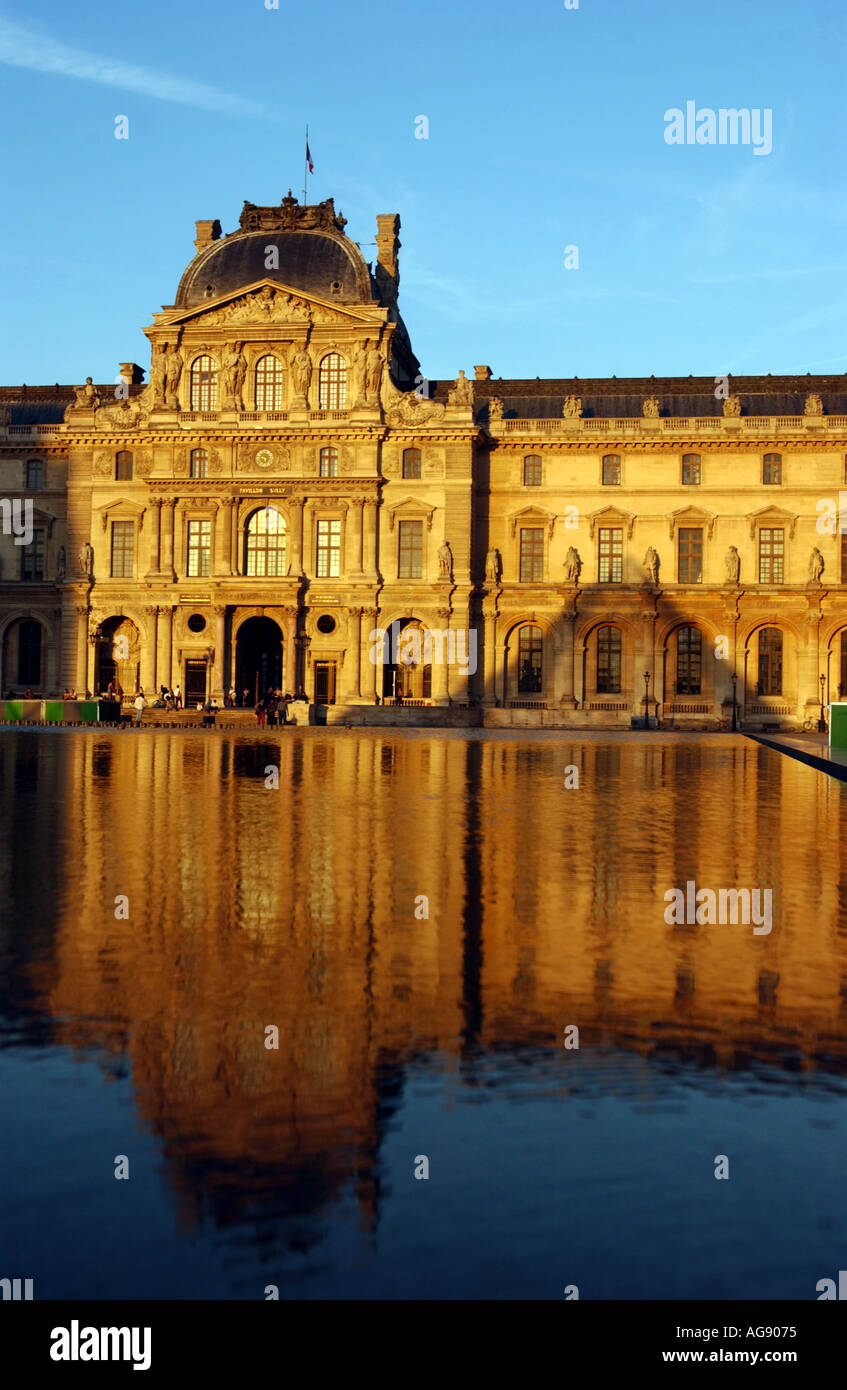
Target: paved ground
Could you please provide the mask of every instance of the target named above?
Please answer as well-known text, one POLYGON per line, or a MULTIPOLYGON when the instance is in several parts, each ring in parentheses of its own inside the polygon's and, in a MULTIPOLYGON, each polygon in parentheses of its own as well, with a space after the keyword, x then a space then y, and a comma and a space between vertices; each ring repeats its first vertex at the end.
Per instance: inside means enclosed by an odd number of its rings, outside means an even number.
POLYGON ((828 744, 828 734, 815 733, 801 733, 747 734, 746 736, 758 742, 774 748, 838 779, 847 781, 847 750, 830 748, 828 744))

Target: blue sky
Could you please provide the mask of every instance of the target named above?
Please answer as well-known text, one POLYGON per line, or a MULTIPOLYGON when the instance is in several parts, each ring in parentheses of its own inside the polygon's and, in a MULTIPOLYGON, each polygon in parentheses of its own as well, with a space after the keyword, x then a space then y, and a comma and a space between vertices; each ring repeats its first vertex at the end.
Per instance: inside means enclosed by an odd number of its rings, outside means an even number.
POLYGON ((529 1, 434 0, 426 6, 320 0, 267 10, 265 0, 147 0, 143 6, 86 0, 80 9, 52 0, 0 1, 0 115, 2 122, 0 253, 0 383, 112 381, 120 361, 150 362, 141 326, 174 297, 180 274, 193 255, 194 220, 219 217, 225 232, 236 228, 242 202, 277 203, 289 187, 302 196, 304 126, 308 120, 315 173, 309 182, 310 202, 333 196, 370 260, 377 213, 401 213, 401 307, 425 374, 436 379, 485 362, 504 377, 847 371, 847 324, 844 69, 847 9, 842 0, 642 0, 529 1), (699 107, 772 110, 773 151, 758 157, 750 146, 666 144, 664 113, 691 100, 699 107), (129 117, 129 140, 114 139, 116 116, 129 117), (415 117, 429 120, 429 139, 415 139, 415 117), (566 247, 578 246, 579 268, 565 269, 566 247))

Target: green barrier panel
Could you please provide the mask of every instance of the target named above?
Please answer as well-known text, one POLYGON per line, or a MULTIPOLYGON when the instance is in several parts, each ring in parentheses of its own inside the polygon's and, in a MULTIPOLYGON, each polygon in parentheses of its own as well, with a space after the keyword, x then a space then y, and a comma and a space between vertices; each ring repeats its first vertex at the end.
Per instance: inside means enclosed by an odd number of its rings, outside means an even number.
POLYGON ((60 701, 44 701, 44 721, 50 723, 61 723, 64 718, 64 702, 60 701))
POLYGON ((837 702, 829 704, 829 746, 834 748, 847 749, 847 702, 837 702))
POLYGON ((79 702, 80 718, 81 722, 86 723, 96 723, 98 719, 98 707, 96 702, 89 701, 79 702))
POLYGON ((20 721, 23 716, 23 702, 19 700, 4 701, 5 709, 4 717, 6 721, 11 722, 20 721))

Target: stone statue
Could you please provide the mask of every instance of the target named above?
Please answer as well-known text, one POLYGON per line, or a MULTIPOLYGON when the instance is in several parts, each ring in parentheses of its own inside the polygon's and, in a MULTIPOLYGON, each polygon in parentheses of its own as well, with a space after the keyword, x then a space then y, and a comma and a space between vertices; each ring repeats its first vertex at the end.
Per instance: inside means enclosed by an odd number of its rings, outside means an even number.
POLYGON ((312 372, 312 360, 305 346, 300 348, 293 358, 291 369, 296 392, 307 401, 312 372))
POLYGON ((563 411, 564 418, 574 419, 581 417, 582 407, 582 399, 576 396, 570 395, 565 401, 563 411))
POLYGON ((504 408, 502 399, 495 397, 489 397, 489 425, 499 426, 503 419, 503 412, 504 408))
POLYGON ((79 566, 81 573, 89 578, 93 576, 94 552, 90 542, 86 541, 81 548, 79 555, 79 566))
POLYGON ((183 368, 182 355, 175 346, 165 353, 163 364, 164 368, 166 405, 171 409, 179 409, 177 390, 183 368))
POLYGON ((501 559, 499 550, 495 548, 488 549, 486 557, 485 575, 487 582, 494 584, 499 584, 501 572, 501 559))
POLYGON ((738 418, 741 414, 741 405, 740 398, 736 395, 730 395, 723 401, 723 413, 724 417, 733 418, 738 418))
POLYGON ((243 352, 243 344, 236 345, 238 353, 235 370, 235 389, 234 393, 240 409, 244 409, 243 399, 242 395, 244 383, 246 379, 248 366, 246 357, 243 352))
POLYGON ((578 551, 571 545, 568 550, 564 564, 566 577, 567 581, 577 583, 580 575, 582 564, 578 551))
POLYGON ((473 404, 473 383, 467 379, 464 370, 460 370, 454 386, 448 392, 448 404, 465 406, 473 404))
POLYGON ((728 583, 736 584, 739 582, 740 570, 740 557, 737 549, 734 545, 729 547, 725 557, 725 566, 726 578, 728 583))
POLYGON ((66 554, 65 547, 61 546, 58 552, 57 561, 57 579, 64 580, 66 573, 66 554))
POLYGON ((228 346, 224 356, 222 373, 223 381, 224 408, 243 410, 242 390, 247 370, 247 363, 242 350, 243 344, 235 343, 228 346))
POLYGON ((804 409, 805 416, 819 416, 823 414, 823 405, 820 396, 816 394, 809 394, 806 399, 804 409))
POLYGON ((653 397, 644 400, 642 408, 642 414, 644 418, 658 418, 660 413, 660 403, 657 398, 653 397))
POLYGON ((384 365, 382 355, 374 343, 368 343, 364 355, 364 378, 365 394, 368 399, 378 398, 382 374, 384 365))
POLYGON ((98 409, 101 399, 94 386, 91 377, 87 377, 84 385, 75 389, 75 407, 85 409, 98 409))
POLYGON ((659 566, 659 555, 651 545, 646 552, 644 563, 644 568, 650 582, 654 585, 658 584, 659 566))
POLYGON ((809 583, 819 583, 821 579, 824 569, 824 557, 819 549, 816 545, 811 552, 809 567, 809 583))
POLYGON ((438 550, 438 557, 440 569, 440 578, 452 580, 452 566, 453 560, 451 548, 448 542, 445 540, 438 550))
POLYGON ((165 362, 169 348, 168 343, 163 343, 157 353, 154 345, 152 357, 150 386, 154 410, 164 405, 165 393, 165 362))

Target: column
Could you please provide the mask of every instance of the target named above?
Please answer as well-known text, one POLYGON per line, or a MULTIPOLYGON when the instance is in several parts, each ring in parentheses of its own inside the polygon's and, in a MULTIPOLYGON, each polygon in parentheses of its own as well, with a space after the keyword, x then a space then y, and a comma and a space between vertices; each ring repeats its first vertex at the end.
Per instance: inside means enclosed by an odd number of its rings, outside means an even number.
POLYGON ((173 514, 172 542, 173 546, 173 568, 175 575, 184 576, 187 569, 187 557, 185 553, 186 538, 185 531, 186 506, 181 502, 177 502, 173 514))
POLYGON ((483 604, 484 671, 483 676, 483 698, 485 706, 494 706, 497 702, 497 614, 496 599, 488 604, 483 604))
POLYGON ((84 697, 87 686, 88 656, 88 606, 80 604, 76 606, 77 622, 77 654, 75 687, 80 698, 84 697))
POLYGON ((232 553, 232 511, 233 503, 232 499, 223 499, 217 503, 215 522, 215 547, 216 551, 215 574, 224 577, 230 577, 232 573, 231 557, 232 553))
POLYGON ((172 687, 172 649, 174 608, 170 605, 160 606, 161 621, 159 625, 160 654, 159 667, 159 678, 170 690, 172 687))
POLYGON ((282 680, 284 693, 296 694, 299 682, 297 668, 297 634, 298 608, 294 606, 284 606, 281 610, 283 621, 284 634, 283 649, 283 673, 282 680))
POLYGON ((300 576, 303 568, 303 522, 304 502, 302 498, 293 498, 289 504, 291 567, 291 571, 294 576, 300 576))
POLYGON ((450 703, 449 688, 449 668, 448 664, 449 648, 447 635, 451 613, 449 609, 439 609, 436 614, 441 627, 442 636, 440 641, 433 641, 433 658, 431 668, 431 697, 433 705, 446 705, 450 703))
POLYGON ((363 700, 367 703, 379 703, 382 693, 382 676, 383 668, 380 663, 371 661, 370 656, 372 645, 370 641, 370 633, 378 627, 378 616, 376 608, 363 608, 361 612, 360 625, 360 654, 361 688, 363 700))
POLYGON ((363 559, 364 571, 370 576, 375 576, 377 560, 376 549, 376 526, 377 500, 368 498, 365 502, 364 510, 363 559))
POLYGON ((176 503, 176 498, 164 498, 162 502, 162 517, 161 558, 162 572, 170 579, 175 579, 174 566, 174 515, 176 503))
POLYGON ((645 712, 649 715, 657 710, 656 702, 660 671, 657 668, 654 649, 654 625, 656 616, 655 612, 642 612, 641 640, 636 639, 636 646, 634 656, 634 672, 633 713, 643 719, 645 712), (649 671, 650 675, 649 688, 649 701, 645 706, 645 674, 649 671))
POLYGON ((157 664, 157 628, 158 608, 154 606, 147 606, 144 611, 147 618, 147 624, 148 632, 142 648, 141 671, 141 683, 147 698, 151 699, 151 692, 156 692, 157 664))
POLYGON ((574 642, 575 620, 575 612, 566 612, 564 616, 562 661, 561 665, 563 680, 563 690, 559 704, 572 709, 576 708, 576 700, 574 694, 574 642))
POLYGON ((301 564, 302 572, 310 577, 314 577, 316 565, 314 553, 315 543, 315 512, 311 503, 305 503, 302 508, 301 547, 301 564))
POLYGON ((363 514, 365 499, 360 497, 351 498, 348 512, 347 561, 347 574, 352 575, 358 575, 362 574, 363 514))
POLYGON ((161 537, 161 518, 162 500, 159 496, 150 499, 150 506, 152 510, 152 523, 151 550, 149 570, 150 575, 160 573, 161 537))
POLYGON ((241 573, 242 563, 241 555, 242 553, 239 534, 239 505, 237 500, 232 498, 230 508, 230 571, 232 576, 237 576, 241 573))
POLYGON ((225 605, 216 605, 214 609, 215 623, 215 641, 211 695, 223 704, 224 690, 226 627, 226 619, 227 609, 225 605))

